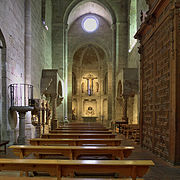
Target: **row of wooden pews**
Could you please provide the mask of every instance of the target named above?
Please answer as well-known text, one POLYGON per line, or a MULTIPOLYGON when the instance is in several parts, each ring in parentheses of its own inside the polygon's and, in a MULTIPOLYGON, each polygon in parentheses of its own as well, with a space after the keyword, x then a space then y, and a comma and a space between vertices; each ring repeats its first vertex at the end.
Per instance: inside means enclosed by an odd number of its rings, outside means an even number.
POLYGON ((0 170, 15 170, 27 172, 29 171, 44 172, 48 172, 52 176, 56 176, 58 180, 59 180, 63 177, 74 177, 75 173, 86 173, 91 174, 96 173, 100 174, 105 173, 115 173, 119 174, 124 177, 128 178, 130 177, 134 180, 138 177, 143 177, 148 170, 150 166, 153 166, 155 164, 150 160, 125 160, 132 152, 134 149, 134 147, 128 146, 120 146, 122 139, 116 138, 116 136, 111 130, 107 129, 100 124, 94 123, 71 123, 67 125, 60 127, 56 130, 52 131, 48 134, 43 134, 41 138, 31 139, 30 142, 31 145, 24 145, 12 146, 8 147, 21 159, 1 159, 0 164, 0 170), (64 157, 69 158, 64 160, 56 159, 44 159, 49 155, 60 155, 64 157), (110 155, 111 160, 104 160, 92 159, 92 156, 98 157, 100 155, 104 155, 102 156, 110 155), (36 159, 24 159, 31 154, 35 154, 36 159), (83 155, 86 159, 81 160, 80 159, 83 155), (90 157, 90 159, 86 158, 86 157, 90 157))

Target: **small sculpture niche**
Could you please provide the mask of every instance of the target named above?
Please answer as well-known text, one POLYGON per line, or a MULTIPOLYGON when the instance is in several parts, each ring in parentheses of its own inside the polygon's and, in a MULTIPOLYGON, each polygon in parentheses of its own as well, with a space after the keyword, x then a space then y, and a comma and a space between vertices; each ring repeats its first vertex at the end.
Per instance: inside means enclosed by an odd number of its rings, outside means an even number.
POLYGON ((73 109, 72 110, 72 120, 76 120, 76 112, 75 108, 73 109))

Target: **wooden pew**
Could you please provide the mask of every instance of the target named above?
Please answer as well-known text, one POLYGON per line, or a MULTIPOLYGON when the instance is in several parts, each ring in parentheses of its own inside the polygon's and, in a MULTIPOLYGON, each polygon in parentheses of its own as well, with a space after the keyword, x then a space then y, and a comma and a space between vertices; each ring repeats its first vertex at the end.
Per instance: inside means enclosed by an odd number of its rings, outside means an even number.
POLYGON ((37 146, 19 145, 13 145, 8 148, 12 149, 15 155, 20 157, 21 158, 27 157, 29 155, 33 153, 35 153, 39 158, 43 156, 40 156, 44 154, 46 155, 50 154, 50 155, 54 154, 57 155, 61 154, 70 159, 76 159, 81 155, 112 155, 112 159, 120 158, 121 159, 127 158, 132 152, 133 149, 134 151, 134 147, 128 146, 37 146))
POLYGON ((114 146, 120 146, 122 140, 121 138, 107 139, 54 139, 38 138, 33 138, 35 139, 30 139, 30 144, 33 145, 67 145, 74 146, 91 145, 97 145, 114 146))
POLYGON ((112 131, 98 131, 84 130, 52 130, 48 132, 51 133, 73 133, 86 134, 84 133, 89 134, 112 134, 112 131))
POLYGON ((47 172, 52 176, 56 176, 58 180, 60 180, 62 176, 66 177, 67 176, 73 177, 75 172, 78 173, 116 173, 120 174, 126 177, 130 177, 134 180, 138 177, 143 177, 147 172, 150 166, 154 166, 154 165, 153 161, 149 160, 105 160, 107 161, 101 160, 54 160, 32 159, 0 159, 0 170, 8 170, 23 171, 27 172, 30 171, 43 172, 47 172))
POLYGON ((84 122, 70 122, 66 125, 77 126, 93 126, 100 127, 104 127, 101 123, 91 122, 86 122, 88 123, 84 122))
POLYGON ((92 127, 97 128, 95 127, 103 128, 105 127, 101 124, 93 123, 88 124, 90 123, 76 123, 72 124, 74 123, 68 123, 70 124, 66 124, 59 126, 62 127, 92 127))
MULTIPOLYGON (((4 179, 8 180, 55 180, 58 178, 52 177, 47 176, 49 177, 33 177, 34 178, 32 179, 32 177, 18 177, 6 176, 1 176, 0 174, 0 180, 4 180, 4 179)), ((61 180, 132 180, 132 178, 76 178, 78 177, 74 178, 66 177, 62 177, 61 180)), ((143 178, 139 178, 136 180, 144 180, 143 178)))
POLYGON ((72 128, 76 128, 74 127, 79 128, 85 128, 83 129, 89 128, 93 128, 91 129, 98 128, 104 128, 106 127, 93 126, 79 125, 68 125, 64 126, 60 126, 60 128, 63 127, 72 128))
POLYGON ((57 134, 48 133, 50 134, 42 134, 42 136, 40 137, 45 138, 73 138, 79 139, 81 138, 86 139, 90 138, 88 139, 103 138, 115 138, 116 135, 114 134, 80 134, 64 133, 60 134, 56 133, 57 134))
POLYGON ((140 137, 138 136, 140 136, 139 133, 140 133, 139 130, 140 132, 139 125, 137 124, 125 124, 127 125, 122 125, 122 133, 125 135, 126 139, 133 139, 133 140, 138 142, 140 137))
MULTIPOLYGON (((55 180, 58 178, 52 177, 47 176, 49 177, 33 177, 34 178, 32 179, 32 177, 18 177, 6 176, 1 176, 0 174, 0 180, 4 180, 4 179, 8 180, 55 180)), ((76 177, 77 178, 64 177, 66 178, 62 177, 61 180, 132 180, 132 178, 78 178, 76 177)), ((139 178, 136 180, 144 180, 143 178, 139 178)))
POLYGON ((97 131, 109 131, 109 129, 107 128, 101 127, 103 128, 99 127, 84 127, 86 128, 82 127, 63 127, 65 126, 57 128, 55 129, 58 130, 84 130, 97 131))

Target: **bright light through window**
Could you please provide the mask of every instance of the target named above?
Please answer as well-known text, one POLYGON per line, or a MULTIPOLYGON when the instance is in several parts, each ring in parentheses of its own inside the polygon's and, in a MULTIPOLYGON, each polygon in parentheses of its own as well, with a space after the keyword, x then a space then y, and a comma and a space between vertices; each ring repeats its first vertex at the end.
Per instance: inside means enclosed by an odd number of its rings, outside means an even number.
POLYGON ((99 24, 98 20, 93 16, 89 16, 85 17, 82 21, 82 28, 86 31, 90 33, 93 32, 98 28, 99 24))

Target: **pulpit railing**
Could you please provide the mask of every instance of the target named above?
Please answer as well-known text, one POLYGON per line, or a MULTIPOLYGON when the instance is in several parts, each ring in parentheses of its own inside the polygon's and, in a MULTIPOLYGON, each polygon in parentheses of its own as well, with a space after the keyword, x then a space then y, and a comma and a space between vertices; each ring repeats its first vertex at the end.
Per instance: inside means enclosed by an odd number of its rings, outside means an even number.
POLYGON ((10 106, 12 107, 17 106, 30 106, 30 99, 33 99, 33 86, 29 84, 10 84, 9 87, 10 102, 10 106))

